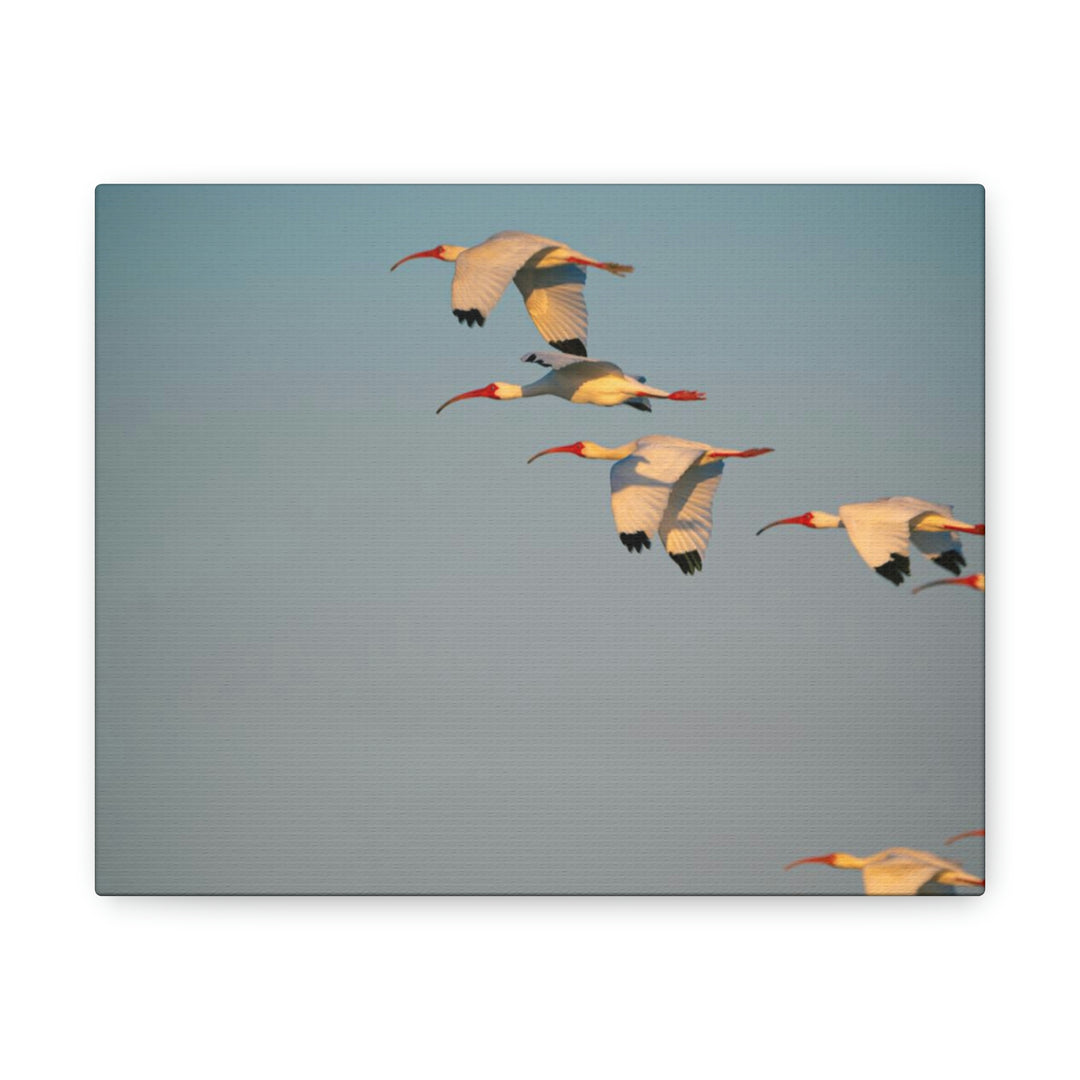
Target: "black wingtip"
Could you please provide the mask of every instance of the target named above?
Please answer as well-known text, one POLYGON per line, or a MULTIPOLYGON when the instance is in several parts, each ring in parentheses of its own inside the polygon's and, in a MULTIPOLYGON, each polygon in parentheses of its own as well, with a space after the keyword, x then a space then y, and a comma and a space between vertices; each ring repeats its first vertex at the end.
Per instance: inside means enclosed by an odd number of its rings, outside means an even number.
POLYGON ((578 356, 587 357, 587 353, 585 343, 581 340, 576 338, 557 341, 550 341, 549 344, 559 351, 565 353, 578 356))
POLYGON ((459 309, 452 309, 453 314, 457 317, 459 323, 465 323, 470 327, 475 324, 483 327, 485 323, 485 318, 477 308, 465 310, 459 309))
POLYGON ((902 584, 905 576, 911 576, 910 557, 893 552, 890 561, 875 568, 875 572, 898 586, 902 584))
POLYGON ((961 552, 954 549, 951 549, 941 554, 932 557, 932 561, 951 573, 955 576, 959 576, 961 569, 967 565, 965 560, 961 552))
POLYGON ((647 399, 639 398, 635 398, 627 401, 624 404, 639 411, 652 413, 651 405, 647 399))
POLYGON ((644 530, 633 533, 620 533, 619 538, 628 551, 640 552, 645 548, 651 548, 651 542, 644 530))
POLYGON ((681 553, 669 553, 671 558, 685 575, 692 575, 697 571, 701 571, 703 567, 701 555, 697 550, 681 553))

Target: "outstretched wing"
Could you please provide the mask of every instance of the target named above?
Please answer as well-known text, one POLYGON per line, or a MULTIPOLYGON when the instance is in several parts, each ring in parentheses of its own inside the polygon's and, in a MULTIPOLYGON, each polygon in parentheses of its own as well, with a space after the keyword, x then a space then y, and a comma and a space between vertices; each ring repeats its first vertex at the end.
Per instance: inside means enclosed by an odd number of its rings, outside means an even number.
POLYGON ((674 487, 683 475, 709 448, 706 444, 691 443, 684 441, 672 442, 652 436, 639 439, 637 449, 612 467, 610 475, 612 511, 621 542, 631 551, 640 551, 651 546, 650 538, 659 527, 674 487))
MULTIPOLYGON (((911 535, 913 543, 924 556, 952 574, 959 575, 963 567, 967 565, 962 552, 962 545, 958 534, 949 531, 933 532, 913 531, 911 535)), ((953 517, 953 506, 941 504, 926 504, 928 511, 949 519, 953 517)), ((919 519, 915 518, 912 525, 917 525, 919 519)))
POLYGON ((711 534, 713 504, 724 466, 722 459, 689 468, 673 487, 668 504, 659 526, 659 535, 671 557, 686 575, 702 569, 702 558, 707 548, 711 534))
POLYGON ((892 848, 875 854, 863 870, 864 886, 867 895, 902 895, 955 893, 955 889, 948 885, 931 884, 937 876, 947 871, 963 874, 963 869, 959 865, 926 852, 903 848, 892 848))
POLYGON ((513 279, 524 299, 526 309, 543 338, 557 349, 583 357, 586 356, 587 324, 588 319, 583 290, 586 279, 585 268, 574 264, 566 264, 537 269, 533 258, 515 274, 513 279))
POLYGON ((922 514, 937 512, 933 504, 906 497, 892 497, 865 503, 844 505, 839 508, 839 516, 850 537, 852 543, 863 560, 882 576, 898 585, 910 574, 910 558, 911 522, 922 514))
POLYGON ((455 272, 452 285, 452 308, 459 321, 482 326, 514 276, 530 259, 560 246, 557 242, 530 234, 515 232, 502 232, 460 253, 455 262, 455 272))
POLYGON ((548 351, 534 351, 526 354, 521 357, 522 362, 529 363, 535 363, 541 366, 557 370, 576 364, 588 363, 592 364, 605 363, 599 359, 580 356, 560 351, 556 352, 548 351))
MULTIPOLYGON (((616 364, 596 358, 574 355, 563 352, 533 351, 521 356, 522 362, 533 363, 556 370, 578 369, 577 373, 567 372, 572 376, 577 375, 584 381, 598 376, 603 368, 608 374, 623 376, 622 370, 616 364)), ((622 404, 644 412, 651 412, 652 408, 647 396, 642 395, 625 400, 622 404)), ((642 384, 646 383, 644 376, 627 376, 642 384)))

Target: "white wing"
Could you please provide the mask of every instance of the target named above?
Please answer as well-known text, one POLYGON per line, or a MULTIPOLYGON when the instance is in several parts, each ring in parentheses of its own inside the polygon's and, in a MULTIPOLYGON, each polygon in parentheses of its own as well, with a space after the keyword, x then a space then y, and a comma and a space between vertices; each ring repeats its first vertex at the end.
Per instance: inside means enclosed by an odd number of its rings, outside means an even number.
MULTIPOLYGON (((538 364, 564 373, 565 378, 582 382, 598 377, 602 370, 613 375, 624 376, 644 385, 646 381, 643 376, 626 376, 622 369, 610 362, 588 357, 569 354, 564 352, 534 351, 521 356, 521 362, 538 364)), ((622 403, 640 411, 651 412, 651 405, 647 396, 636 396, 622 403)))
POLYGON ((951 516, 953 508, 942 504, 935 504, 928 501, 908 496, 897 496, 876 501, 887 503, 899 508, 905 508, 910 512, 912 524, 919 518, 932 513, 947 517, 951 516))
MULTIPOLYGON (((962 552, 962 544, 958 534, 949 531, 931 532, 913 531, 911 537, 914 544, 925 557, 956 575, 960 573, 961 568, 967 565, 962 552)), ((952 505, 936 504, 926 504, 928 511, 949 519, 953 518, 953 509, 952 505)), ((915 519, 912 525, 917 525, 919 519, 915 519)))
POLYGON ((657 530, 668 504, 672 489, 683 475, 709 448, 708 444, 690 442, 662 436, 646 436, 639 440, 635 452, 616 463, 610 473, 612 511, 620 539, 628 550, 641 551, 643 547, 651 547, 650 538, 657 530))
POLYGON ((912 532, 912 539, 917 548, 930 560, 940 567, 957 576, 967 564, 963 554, 962 545, 956 534, 951 532, 912 532))
POLYGON ((943 893, 956 892, 951 886, 928 887, 933 880, 944 871, 965 872, 958 864, 945 860, 926 852, 903 848, 895 848, 876 853, 863 870, 864 889, 867 895, 915 895, 923 891, 943 893))
POLYGON ((955 534, 950 532, 924 532, 912 531, 911 538, 916 547, 929 559, 933 559, 949 550, 960 551, 961 545, 955 534))
POLYGON ((501 232, 460 253, 455 262, 455 272, 452 285, 452 309, 461 321, 482 325, 517 272, 534 256, 542 257, 543 253, 563 246, 556 241, 520 232, 501 232))
POLYGON ((668 504, 659 526, 659 535, 671 557, 686 575, 702 569, 702 558, 707 548, 711 534, 713 503, 723 470, 724 460, 717 460, 689 468, 673 487, 668 504))
MULTIPOLYGON (((590 363, 588 364, 608 363, 597 359, 570 354, 565 352, 535 351, 526 354, 521 357, 522 362, 533 363, 556 370, 575 364, 590 363)), ((610 365, 617 371, 621 370, 614 365, 610 365)))
POLYGON ((909 497, 892 497, 865 503, 851 504, 839 507, 839 516, 849 535, 852 543, 865 562, 883 576, 899 585, 905 575, 910 575, 910 560, 909 556, 912 522, 922 515, 941 512, 942 507, 909 497))
POLYGON ((585 269, 573 263, 539 269, 532 264, 537 260, 535 256, 515 274, 513 279, 524 299, 527 310, 542 337, 557 349, 580 356, 586 356, 587 327, 588 318, 583 290, 586 279, 585 269))
POLYGON ((880 864, 872 864, 863 870, 864 887, 866 895, 914 895, 935 876, 940 872, 936 868, 898 858, 894 858, 880 864))

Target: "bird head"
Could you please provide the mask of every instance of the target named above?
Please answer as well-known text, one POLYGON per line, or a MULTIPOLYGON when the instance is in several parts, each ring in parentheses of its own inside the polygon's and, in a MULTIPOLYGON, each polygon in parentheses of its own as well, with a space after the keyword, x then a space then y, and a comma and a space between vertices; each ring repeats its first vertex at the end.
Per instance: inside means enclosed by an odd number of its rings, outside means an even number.
POLYGON ((820 856, 799 859, 784 867, 785 872, 795 866, 807 863, 823 863, 840 869, 859 869, 863 864, 863 860, 843 852, 835 852, 820 856))
POLYGON ((445 402, 436 410, 437 414, 454 402, 470 398, 489 398, 497 400, 506 400, 521 397, 521 386, 500 382, 494 382, 484 387, 457 395, 445 402))
POLYGON ((390 268, 391 272, 403 263, 412 259, 423 258, 435 258, 445 261, 455 261, 460 254, 466 248, 450 245, 439 245, 432 249, 413 253, 399 260, 390 268))
POLYGON ((558 446, 540 451, 528 459, 528 464, 543 455, 562 452, 575 454, 582 457, 596 456, 595 452, 601 449, 597 444, 587 441, 579 441, 572 444, 558 446))
POLYGON ((765 531, 779 525, 787 524, 804 526, 817 529, 838 527, 840 520, 837 516, 820 511, 811 511, 801 515, 778 520, 771 523, 759 530, 756 535, 760 535, 765 531))

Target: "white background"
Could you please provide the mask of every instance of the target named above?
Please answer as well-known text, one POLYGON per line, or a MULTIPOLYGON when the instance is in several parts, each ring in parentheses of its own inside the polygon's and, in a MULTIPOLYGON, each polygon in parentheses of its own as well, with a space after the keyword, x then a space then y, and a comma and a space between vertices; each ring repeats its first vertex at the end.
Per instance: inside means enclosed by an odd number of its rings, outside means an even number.
POLYGON ((1073 842, 1076 732, 1074 654, 1076 485, 1065 480, 1075 409, 1076 206, 1074 37, 1062 4, 1031 3, 1009 21, 984 4, 760 4, 748 11, 679 5, 635 11, 625 4, 410 6, 391 16, 347 4, 192 4, 171 8, 108 3, 25 7, 7 17, 5 53, 4 304, 5 629, 4 776, 7 1034, 0 1051, 8 1075, 518 1077, 847 1075, 1002 1069, 1034 1076, 1066 1060, 1075 967, 1073 842), (445 181, 803 181, 982 182, 988 187, 989 625, 988 893, 968 902, 741 899, 151 899, 95 897, 92 884, 92 208, 95 183, 171 181, 445 181))

